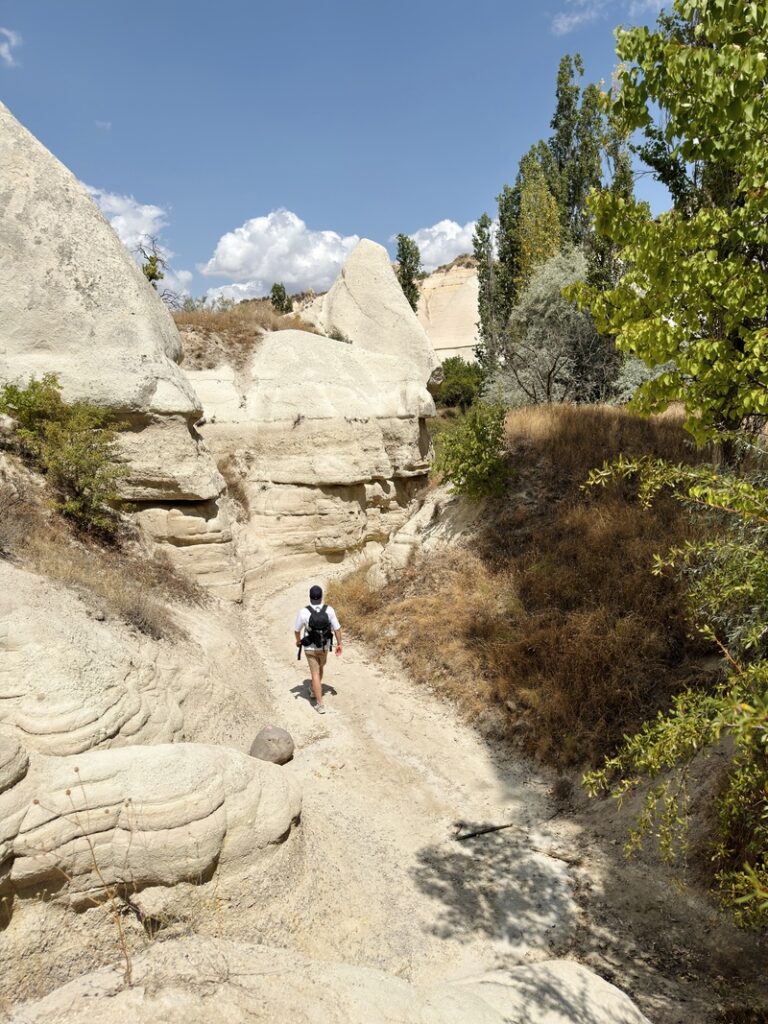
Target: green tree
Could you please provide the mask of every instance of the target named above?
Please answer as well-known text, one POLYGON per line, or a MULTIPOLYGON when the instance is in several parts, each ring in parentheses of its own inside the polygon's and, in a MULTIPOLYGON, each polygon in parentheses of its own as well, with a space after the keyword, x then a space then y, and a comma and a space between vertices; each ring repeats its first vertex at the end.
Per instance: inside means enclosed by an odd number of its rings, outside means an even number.
POLYGON ((551 123, 553 133, 548 143, 553 165, 547 176, 548 185, 557 201, 560 212, 563 238, 577 244, 584 242, 590 232, 590 217, 586 201, 592 189, 599 187, 602 179, 602 155, 605 130, 605 120, 598 87, 591 83, 582 89, 577 80, 584 74, 583 60, 579 54, 573 56, 565 54, 560 60, 556 82, 556 107, 551 123))
POLYGON ((518 272, 515 284, 518 293, 528 285, 536 269, 559 251, 561 240, 561 224, 557 203, 548 186, 543 173, 534 170, 527 178, 521 190, 518 226, 518 272))
POLYGON ((420 295, 417 280, 421 273, 421 256, 418 246, 414 240, 405 234, 397 234, 397 249, 396 260, 398 265, 397 276, 402 289, 413 311, 417 309, 420 295))
POLYGON ((478 282, 478 313, 479 319, 477 325, 480 337, 480 342, 476 349, 477 360, 485 367, 494 367, 497 358, 499 326, 496 304, 496 269, 493 248, 493 230, 492 221, 485 211, 477 220, 473 236, 473 253, 477 264, 478 282))
POLYGON ((273 283, 270 293, 271 304, 277 313, 284 314, 292 313, 293 308, 293 304, 291 299, 288 295, 284 286, 282 283, 273 283))
POLYGON ((459 356, 448 357, 442 364, 443 379, 436 392, 436 403, 443 407, 459 407, 464 411, 476 401, 481 392, 485 377, 485 373, 481 364, 467 362, 459 356))
POLYGON ((671 709, 650 721, 598 770, 584 777, 590 792, 611 792, 617 801, 647 782, 643 807, 626 847, 631 853, 654 835, 666 860, 675 861, 686 848, 690 798, 687 766, 695 758, 717 757, 720 776, 713 815, 707 820, 709 853, 721 899, 745 926, 768 926, 768 754, 765 739, 768 734, 768 641, 765 624, 768 619, 768 493, 764 451, 752 448, 753 469, 749 475, 725 473, 710 466, 674 466, 650 458, 624 459, 591 475, 590 484, 606 486, 614 479, 637 481, 639 500, 647 506, 661 490, 670 491, 688 507, 702 529, 697 539, 658 558, 655 572, 680 574, 687 583, 690 615, 696 627, 724 653, 724 681, 687 690, 676 698, 671 709), (730 742, 716 746, 725 737, 730 742))
POLYGON ((672 361, 673 366, 642 386, 636 403, 646 412, 659 411, 675 400, 685 404, 688 429, 700 440, 768 414, 768 188, 768 147, 768 6, 736 0, 675 0, 673 17, 662 20, 658 31, 637 27, 618 33, 618 88, 606 101, 610 114, 626 136, 642 128, 665 149, 667 173, 676 173, 676 207, 654 219, 646 205, 609 192, 598 193, 592 204, 599 231, 619 247, 624 272, 616 287, 602 293, 596 287, 581 289, 580 300, 590 306, 602 331, 615 335, 619 348, 653 365, 672 361), (653 108, 662 111, 663 128, 654 126, 653 108))
POLYGON ((615 350, 609 340, 600 336, 588 312, 580 310, 563 295, 563 289, 586 276, 587 262, 580 249, 573 248, 556 254, 535 270, 510 316, 502 347, 502 365, 493 381, 501 389, 505 404, 515 406, 549 403, 604 401, 611 395, 618 368, 615 350))

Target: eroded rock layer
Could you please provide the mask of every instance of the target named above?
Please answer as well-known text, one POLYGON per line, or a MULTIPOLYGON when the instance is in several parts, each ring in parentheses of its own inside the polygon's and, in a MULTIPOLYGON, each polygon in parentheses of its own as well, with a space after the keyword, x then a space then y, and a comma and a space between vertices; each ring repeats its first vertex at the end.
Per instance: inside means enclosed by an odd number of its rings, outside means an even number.
POLYGON ((333 562, 382 544, 405 522, 425 484, 432 453, 424 419, 434 411, 432 399, 413 367, 390 355, 360 349, 345 342, 298 331, 283 331, 265 335, 256 345, 246 369, 236 372, 229 366, 189 373, 204 402, 205 424, 201 427, 211 451, 228 465, 227 474, 245 505, 244 522, 235 527, 238 550, 244 566, 246 585, 286 558, 321 554, 333 562))
POLYGON ((127 989, 121 970, 111 968, 95 972, 62 987, 38 1002, 18 1009, 10 1024, 89 1024, 95 1016, 106 1024, 153 1024, 160 1019, 169 1024, 220 1024, 225 1021, 271 1024, 275 1021, 296 1021, 329 1024, 538 1024, 649 1024, 625 994, 581 965, 565 961, 531 965, 454 984, 417 985, 375 969, 315 962, 287 951, 231 942, 191 939, 155 946, 133 966, 133 985, 127 989))

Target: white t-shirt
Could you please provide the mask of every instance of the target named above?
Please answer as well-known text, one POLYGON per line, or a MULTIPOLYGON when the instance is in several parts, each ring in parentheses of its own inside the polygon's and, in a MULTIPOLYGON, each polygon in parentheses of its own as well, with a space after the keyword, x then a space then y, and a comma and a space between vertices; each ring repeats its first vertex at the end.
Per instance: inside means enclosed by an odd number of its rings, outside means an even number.
MULTIPOLYGON (((297 632, 301 632, 301 630, 306 628, 309 622, 310 615, 309 606, 315 611, 319 611, 323 607, 322 602, 318 604, 311 604, 307 607, 303 607, 297 614, 294 629, 297 632)), ((332 606, 328 605, 326 608, 326 612, 330 621, 331 627, 335 631, 341 629, 340 624, 332 606)), ((315 650, 320 649, 313 645, 309 645, 304 650, 315 650)))

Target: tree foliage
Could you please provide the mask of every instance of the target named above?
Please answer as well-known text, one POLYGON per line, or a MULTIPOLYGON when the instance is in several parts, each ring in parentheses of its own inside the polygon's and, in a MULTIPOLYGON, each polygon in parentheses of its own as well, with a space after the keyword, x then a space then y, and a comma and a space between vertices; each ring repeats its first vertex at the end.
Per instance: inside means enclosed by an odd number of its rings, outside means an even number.
POLYGON ((528 286, 537 268, 559 251, 561 239, 560 217, 556 200, 552 194, 542 173, 532 169, 522 187, 520 195, 520 206, 517 230, 517 277, 515 281, 515 291, 518 295, 528 286))
POLYGON ((270 293, 271 304, 277 313, 284 314, 292 313, 293 308, 293 304, 291 299, 288 295, 284 286, 282 283, 273 283, 270 293))
POLYGON ((454 492, 475 500, 501 495, 508 476, 507 464, 504 455, 506 409, 502 406, 480 403, 473 406, 451 431, 447 432, 442 439, 436 466, 452 484, 454 492))
POLYGON ((110 410, 86 401, 64 402, 55 374, 45 374, 41 380, 32 378, 25 387, 11 382, 0 389, 0 411, 13 417, 17 423, 16 435, 22 452, 44 474, 53 494, 52 506, 82 529, 104 535, 115 534, 119 522, 115 511, 120 505, 118 482, 126 475, 117 458, 116 441, 120 425, 113 422, 110 410))
POLYGON ((441 407, 459 407, 464 411, 476 401, 481 392, 485 377, 485 373, 482 366, 478 363, 468 363, 459 356, 452 356, 442 362, 443 379, 437 391, 436 402, 441 407))
POLYGON ((592 474, 590 484, 605 486, 615 478, 637 481, 639 501, 648 506, 662 489, 671 491, 707 527, 700 538, 657 558, 655 572, 680 574, 687 582, 691 617, 702 634, 715 643, 724 655, 725 680, 714 688, 689 689, 676 699, 670 711, 649 722, 597 771, 584 777, 590 792, 610 791, 619 801, 649 778, 656 781, 646 792, 643 808, 627 845, 630 852, 655 833, 665 857, 672 861, 686 849, 689 795, 684 767, 699 755, 705 756, 721 738, 730 737, 724 779, 718 794, 709 850, 716 869, 716 880, 723 902, 734 909, 742 925, 768 926, 768 625, 768 474, 760 467, 765 457, 761 452, 749 475, 719 472, 711 466, 677 466, 651 459, 623 459, 592 474))
POLYGON ((674 365, 640 388, 638 404, 643 411, 657 411, 678 400, 686 406, 688 429, 700 440, 768 413, 768 147, 768 9, 765 5, 731 0, 675 0, 674 14, 662 20, 657 31, 637 27, 618 33, 619 71, 616 91, 605 100, 611 116, 624 133, 645 130, 645 155, 674 192, 675 208, 653 219, 647 205, 610 192, 598 193, 591 204, 599 231, 619 247, 624 272, 616 286, 603 293, 596 287, 581 289, 580 301, 590 307, 601 329, 616 336, 618 347, 651 365, 670 362, 674 365), (663 124, 653 122, 654 107, 661 109, 663 124))
POLYGON ((473 253, 477 263, 478 283, 478 313, 479 319, 477 325, 480 341, 476 351, 479 362, 484 366, 494 366, 497 357, 499 328, 499 318, 496 304, 498 291, 495 276, 495 260, 493 248, 493 229, 491 219, 485 211, 477 220, 473 236, 473 253))
POLYGON ((397 276, 402 289, 413 311, 417 310, 420 295, 417 281, 421 273, 421 255, 417 243, 407 235, 397 234, 397 249, 396 260, 398 265, 397 270, 397 276))
POLYGON ((618 367, 617 357, 612 344, 598 333, 589 313, 578 309, 574 303, 563 296, 563 288, 585 278, 588 263, 580 249, 571 249, 564 253, 557 253, 536 270, 511 314, 501 347, 501 364, 491 383, 491 393, 498 387, 507 406, 606 400, 611 394, 618 367))

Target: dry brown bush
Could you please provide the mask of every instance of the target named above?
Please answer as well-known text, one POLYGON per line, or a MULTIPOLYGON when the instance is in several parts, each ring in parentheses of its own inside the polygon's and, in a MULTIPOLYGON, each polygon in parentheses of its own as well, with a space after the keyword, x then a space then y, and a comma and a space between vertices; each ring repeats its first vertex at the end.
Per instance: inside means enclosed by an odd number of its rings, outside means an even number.
POLYGON ((691 537, 691 526, 681 507, 670 498, 659 500, 650 511, 639 506, 629 485, 585 491, 580 487, 590 470, 620 453, 651 453, 678 461, 697 458, 675 417, 644 420, 615 409, 556 407, 517 411, 510 416, 508 439, 514 479, 505 498, 490 504, 484 526, 471 551, 456 548, 419 557, 398 579, 378 591, 368 587, 363 570, 334 587, 333 602, 356 633, 390 646, 416 679, 454 698, 472 721, 503 716, 505 733, 518 739, 529 753, 561 766, 598 762, 688 682, 704 648, 689 636, 682 592, 672 579, 652 575, 653 555, 691 537))
POLYGON ((239 370, 245 366, 259 337, 266 332, 292 329, 317 334, 317 330, 296 314, 281 315, 276 312, 268 299, 246 301, 224 309, 202 309, 174 312, 174 319, 180 330, 184 351, 182 364, 193 369, 213 368, 226 361, 239 370))
POLYGON ((96 540, 75 535, 67 522, 46 507, 42 493, 30 483, 19 477, 12 482, 0 478, 0 501, 3 505, 0 520, 0 557, 14 560, 24 567, 78 590, 96 614, 111 615, 156 639, 178 637, 180 631, 167 605, 169 601, 200 604, 208 598, 197 583, 175 571, 168 560, 161 557, 148 558, 119 545, 105 545, 96 540))

